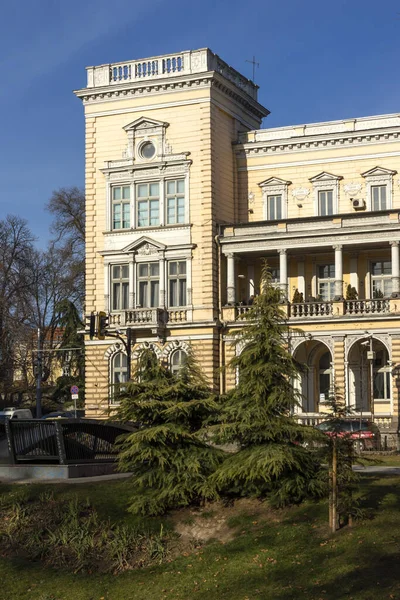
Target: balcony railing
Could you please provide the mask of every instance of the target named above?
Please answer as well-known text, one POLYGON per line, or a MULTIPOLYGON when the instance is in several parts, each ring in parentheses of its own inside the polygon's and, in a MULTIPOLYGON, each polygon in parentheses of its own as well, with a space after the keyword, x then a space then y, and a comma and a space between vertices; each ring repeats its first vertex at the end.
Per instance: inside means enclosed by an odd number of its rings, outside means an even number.
POLYGON ((167 323, 171 324, 186 323, 189 319, 189 309, 185 308, 164 309, 162 308, 138 308, 125 310, 117 313, 111 313, 109 316, 109 323, 110 327, 127 326, 136 328, 147 327, 164 327, 167 323))
MULTIPOLYGON (((283 304, 282 307, 289 319, 297 320, 318 319, 331 319, 340 317, 344 318, 364 316, 365 317, 376 315, 387 315, 391 314, 391 301, 388 299, 374 299, 370 300, 358 300, 330 302, 325 302, 319 301, 299 303, 291 303, 283 304)), ((241 305, 235 306, 227 306, 223 308, 223 321, 245 321, 244 315, 251 309, 251 306, 241 305)), ((398 314, 397 309, 392 307, 393 314, 398 314)))
POLYGON ((183 75, 199 74, 214 71, 219 73, 253 98, 257 99, 257 86, 226 63, 208 49, 204 48, 199 50, 186 51, 175 54, 158 56, 137 60, 97 66, 87 68, 87 88, 93 88, 133 82, 146 82, 151 80, 162 79, 183 75))
POLYGON ((347 315, 365 315, 386 314, 390 312, 390 301, 387 299, 374 299, 372 300, 357 300, 345 301, 345 306, 344 313, 347 315))
POLYGON ((333 302, 310 302, 308 303, 298 303, 290 304, 290 309, 289 316, 293 318, 322 317, 331 316, 333 313, 333 302))

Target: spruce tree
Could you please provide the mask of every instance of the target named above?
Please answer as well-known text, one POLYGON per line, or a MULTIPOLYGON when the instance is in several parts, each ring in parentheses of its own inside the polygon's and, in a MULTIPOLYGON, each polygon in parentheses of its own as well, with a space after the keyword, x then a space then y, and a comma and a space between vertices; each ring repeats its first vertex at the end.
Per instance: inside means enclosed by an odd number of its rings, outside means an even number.
POLYGON ((120 407, 114 418, 138 423, 138 430, 130 434, 123 439, 119 456, 119 470, 133 472, 132 483, 134 490, 129 509, 134 514, 151 515, 160 515, 171 509, 200 503, 213 495, 208 485, 208 479, 223 458, 224 452, 209 445, 204 431, 206 423, 218 410, 216 400, 194 357, 190 354, 185 365, 177 375, 173 375, 165 366, 159 363, 154 353, 146 351, 140 356, 133 382, 127 384, 120 394, 120 407))
POLYGON ((289 330, 281 303, 281 291, 272 286, 270 274, 265 263, 263 270, 261 294, 256 298, 252 307, 243 317, 248 321, 236 337, 237 354, 228 365, 238 374, 238 385, 226 394, 219 423, 214 429, 216 442, 222 444, 236 444, 237 451, 229 456, 210 478, 210 482, 221 495, 233 497, 241 496, 268 497, 274 505, 281 506, 287 503, 302 501, 306 496, 322 494, 324 490, 319 464, 304 443, 314 436, 312 429, 298 423, 292 414, 300 398, 292 383, 302 370, 288 349, 289 330))

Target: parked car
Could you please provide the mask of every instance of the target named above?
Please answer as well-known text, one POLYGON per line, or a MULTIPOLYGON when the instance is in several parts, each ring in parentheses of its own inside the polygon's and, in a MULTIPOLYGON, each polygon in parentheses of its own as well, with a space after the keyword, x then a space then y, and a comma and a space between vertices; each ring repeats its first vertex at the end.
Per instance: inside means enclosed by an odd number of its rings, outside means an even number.
POLYGON ((320 423, 316 428, 327 435, 331 436, 336 435, 342 438, 347 437, 354 441, 355 446, 359 445, 363 449, 380 449, 380 432, 378 427, 372 422, 366 419, 353 419, 342 419, 328 420, 320 423))
POLYGON ((33 419, 32 413, 30 409, 20 409, 12 407, 8 407, 1 411, 0 412, 0 420, 5 420, 6 418, 13 419, 33 419))
POLYGON ((70 411, 56 411, 43 415, 42 419, 73 419, 76 417, 75 416, 74 412, 70 411))

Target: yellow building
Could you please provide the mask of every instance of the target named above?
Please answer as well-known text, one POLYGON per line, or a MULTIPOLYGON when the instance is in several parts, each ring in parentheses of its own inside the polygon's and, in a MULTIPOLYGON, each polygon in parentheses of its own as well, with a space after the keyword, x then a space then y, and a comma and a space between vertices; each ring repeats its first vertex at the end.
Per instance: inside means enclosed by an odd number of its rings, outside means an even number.
MULTIPOLYGON (((298 417, 313 423, 325 409, 327 394, 334 384, 358 413, 371 414, 387 433, 397 428, 398 398, 396 366, 400 361, 400 274, 399 269, 400 211, 400 115, 389 115, 269 129, 258 129, 269 111, 257 102, 257 87, 206 48, 165 56, 87 68, 87 87, 75 93, 84 103, 86 126, 86 201, 87 205, 86 262, 86 311, 106 311, 110 316, 110 331, 124 333, 129 326, 134 330, 134 359, 142 347, 151 347, 159 358, 177 370, 191 345, 217 390, 234 385, 234 375, 220 370, 233 353, 232 330, 242 326, 241 317, 251 297, 257 293, 262 259, 268 259, 274 280, 284 291, 289 322, 305 333, 292 335, 289 342, 296 357, 310 367, 299 383, 305 399, 298 417)), ((86 411, 88 416, 102 416, 113 404, 113 384, 126 378, 127 364, 123 346, 114 338, 86 341, 86 411)))

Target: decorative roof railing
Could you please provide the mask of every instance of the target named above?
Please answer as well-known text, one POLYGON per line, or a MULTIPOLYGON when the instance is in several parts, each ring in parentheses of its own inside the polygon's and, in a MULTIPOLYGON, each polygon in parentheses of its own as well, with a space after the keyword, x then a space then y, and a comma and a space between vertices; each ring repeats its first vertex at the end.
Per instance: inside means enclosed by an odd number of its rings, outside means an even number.
POLYGON ((220 74, 256 101, 258 86, 231 67, 209 49, 205 48, 197 50, 159 56, 130 61, 87 67, 87 88, 96 88, 134 82, 146 82, 152 80, 165 79, 183 75, 199 74, 214 71, 220 74))

